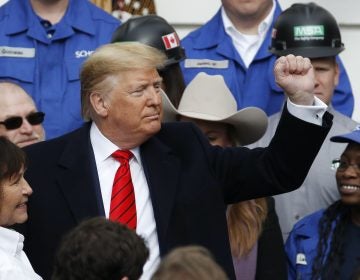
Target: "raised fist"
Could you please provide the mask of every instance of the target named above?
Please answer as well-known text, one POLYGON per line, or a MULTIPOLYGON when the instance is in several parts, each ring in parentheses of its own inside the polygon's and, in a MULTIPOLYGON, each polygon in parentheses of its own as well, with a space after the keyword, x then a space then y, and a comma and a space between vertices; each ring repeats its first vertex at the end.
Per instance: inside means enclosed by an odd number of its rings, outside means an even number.
POLYGON ((278 85, 283 89, 285 93, 292 102, 299 105, 312 105, 314 101, 314 94, 315 80, 314 71, 310 60, 301 56, 287 55, 288 56, 283 56, 277 59, 275 63, 274 70, 275 80, 278 85))

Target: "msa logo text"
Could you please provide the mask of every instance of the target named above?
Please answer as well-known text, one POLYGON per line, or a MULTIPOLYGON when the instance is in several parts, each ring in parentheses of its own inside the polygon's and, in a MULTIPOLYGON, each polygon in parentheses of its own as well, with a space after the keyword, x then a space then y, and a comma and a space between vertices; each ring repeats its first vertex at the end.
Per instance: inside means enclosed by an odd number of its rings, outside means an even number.
POLYGON ((311 40, 324 40, 325 34, 325 30, 323 25, 311 25, 307 26, 294 26, 294 40, 300 40, 304 41, 311 40))
POLYGON ((84 50, 77 50, 79 51, 75 51, 75 57, 78 58, 82 58, 90 56, 93 52, 94 51, 84 50))

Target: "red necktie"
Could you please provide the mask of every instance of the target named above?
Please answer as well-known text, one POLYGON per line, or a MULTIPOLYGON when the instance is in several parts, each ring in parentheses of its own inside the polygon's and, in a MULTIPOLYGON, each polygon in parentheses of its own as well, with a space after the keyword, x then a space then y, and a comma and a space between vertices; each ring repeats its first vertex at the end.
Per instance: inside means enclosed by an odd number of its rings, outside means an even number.
POLYGON ((110 220, 117 221, 128 226, 130 228, 136 230, 137 220, 135 198, 133 185, 130 172, 129 161, 133 156, 131 152, 127 150, 116 150, 112 155, 115 159, 119 161, 121 165, 119 167, 115 175, 112 192, 110 208, 110 220))

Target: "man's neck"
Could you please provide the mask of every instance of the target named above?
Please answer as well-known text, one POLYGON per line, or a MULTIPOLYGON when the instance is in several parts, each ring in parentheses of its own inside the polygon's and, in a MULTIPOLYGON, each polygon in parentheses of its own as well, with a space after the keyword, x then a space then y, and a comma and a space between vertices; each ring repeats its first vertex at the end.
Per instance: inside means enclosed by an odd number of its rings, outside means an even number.
POLYGON ((255 35, 258 34, 258 27, 261 22, 261 20, 259 21, 260 20, 251 19, 239 21, 230 17, 229 17, 236 29, 243 34, 251 35, 255 35))
POLYGON ((36 14, 43 19, 47 20, 53 24, 57 23, 61 20, 65 13, 69 3, 69 0, 29 0, 36 14))
POLYGON ((241 16, 241 20, 238 15, 234 14, 231 13, 225 10, 226 13, 228 17, 237 30, 243 34, 251 35, 255 35, 258 34, 258 28, 261 22, 268 16, 272 9, 273 4, 272 4, 267 7, 264 7, 264 9, 261 13, 257 13, 252 15, 245 16, 245 15, 241 16))

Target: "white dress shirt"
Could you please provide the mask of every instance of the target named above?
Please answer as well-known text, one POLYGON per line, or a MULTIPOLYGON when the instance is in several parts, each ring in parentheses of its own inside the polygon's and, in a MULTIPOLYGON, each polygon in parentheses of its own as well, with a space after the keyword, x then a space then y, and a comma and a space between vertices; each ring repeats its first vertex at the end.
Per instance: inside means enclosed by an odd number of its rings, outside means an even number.
POLYGON ((299 105, 292 103, 288 98, 287 101, 287 108, 290 114, 304 121, 315 124, 321 126, 322 124, 323 115, 324 115, 328 107, 323 101, 318 98, 319 97, 314 96, 314 101, 312 106, 300 105, 299 105))
POLYGON ((0 226, 0 280, 41 280, 42 278, 38 275, 34 271, 23 249, 24 236, 17 232, 13 230, 5 228, 0 226))
POLYGON ((258 29, 258 34, 252 35, 244 34, 238 31, 233 24, 227 15, 223 7, 222 8, 221 13, 223 21, 225 31, 231 38, 234 46, 237 51, 242 59, 246 67, 250 67, 249 66, 253 60, 262 44, 270 27, 272 23, 276 5, 276 1, 273 1, 273 6, 270 12, 264 20, 259 24, 258 29))
MULTIPOLYGON (((134 188, 137 217, 137 224, 136 233, 144 238, 150 251, 150 256, 144 267, 144 271, 141 280, 146 280, 150 278, 159 264, 160 260, 160 255, 158 239, 152 204, 150 197, 148 186, 141 160, 139 147, 130 150, 134 156, 129 162, 131 175, 134 188)), ((110 205, 113 182, 115 175, 120 163, 111 156, 113 152, 114 152, 122 147, 118 147, 104 136, 97 127, 95 123, 92 123, 90 131, 90 139, 94 153, 99 180, 102 198, 106 217, 109 218, 110 205)))

